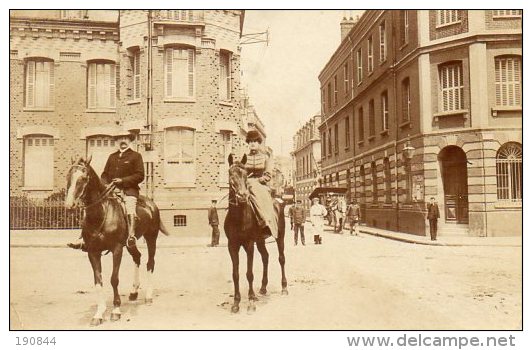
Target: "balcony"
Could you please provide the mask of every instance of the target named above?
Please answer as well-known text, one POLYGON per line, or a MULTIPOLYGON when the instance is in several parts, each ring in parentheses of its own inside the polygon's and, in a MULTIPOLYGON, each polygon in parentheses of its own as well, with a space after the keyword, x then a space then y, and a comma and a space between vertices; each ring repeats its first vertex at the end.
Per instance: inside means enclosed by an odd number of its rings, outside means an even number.
POLYGON ((204 21, 204 10, 155 10, 153 14, 153 18, 156 23, 175 24, 182 24, 186 25, 195 24, 202 24, 204 21))

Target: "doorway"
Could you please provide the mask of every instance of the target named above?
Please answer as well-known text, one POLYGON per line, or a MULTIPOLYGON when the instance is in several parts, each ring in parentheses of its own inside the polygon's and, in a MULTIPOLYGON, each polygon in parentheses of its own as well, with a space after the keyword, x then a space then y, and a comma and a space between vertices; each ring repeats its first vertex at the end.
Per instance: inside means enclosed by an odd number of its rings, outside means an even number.
POLYGON ((454 146, 448 146, 441 151, 438 157, 440 163, 441 175, 443 184, 444 196, 445 221, 451 223, 468 224, 468 194, 467 171, 467 158, 465 153, 460 147, 454 146))

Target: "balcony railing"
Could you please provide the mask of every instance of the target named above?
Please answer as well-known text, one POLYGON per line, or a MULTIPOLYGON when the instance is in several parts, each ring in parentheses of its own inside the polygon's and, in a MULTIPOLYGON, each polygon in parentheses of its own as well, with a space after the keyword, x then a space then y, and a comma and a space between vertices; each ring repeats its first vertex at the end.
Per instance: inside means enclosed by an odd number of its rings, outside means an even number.
POLYGON ((199 23, 204 21, 204 17, 203 10, 155 10, 153 17, 155 21, 162 21, 172 23, 199 23))

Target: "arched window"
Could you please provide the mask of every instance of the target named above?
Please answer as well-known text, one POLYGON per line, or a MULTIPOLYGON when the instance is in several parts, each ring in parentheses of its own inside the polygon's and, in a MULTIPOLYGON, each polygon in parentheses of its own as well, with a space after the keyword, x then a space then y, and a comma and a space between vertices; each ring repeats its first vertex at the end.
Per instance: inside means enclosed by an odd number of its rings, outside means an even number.
POLYGON ((378 191, 377 174, 377 170, 376 163, 374 162, 371 163, 372 181, 372 187, 373 202, 377 202, 378 200, 378 191))
POLYGON ((522 186, 523 182, 522 173, 522 147, 520 144, 513 142, 502 145, 497 153, 496 160, 497 192, 497 197, 499 201, 516 202, 522 202, 522 186))
POLYGON ((360 186, 361 190, 360 197, 362 203, 365 203, 365 174, 364 165, 361 165, 359 170, 360 178, 360 182, 361 182, 360 186))
POLYGON ((384 159, 384 172, 385 192, 385 202, 387 203, 391 203, 392 199, 391 198, 391 172, 389 158, 387 157, 385 158, 384 159))

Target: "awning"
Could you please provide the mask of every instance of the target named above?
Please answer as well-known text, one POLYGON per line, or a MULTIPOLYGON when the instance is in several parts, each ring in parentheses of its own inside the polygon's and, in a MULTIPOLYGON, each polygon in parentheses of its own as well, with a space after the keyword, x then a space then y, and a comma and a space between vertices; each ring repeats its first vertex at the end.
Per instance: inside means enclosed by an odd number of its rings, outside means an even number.
POLYGON ((328 193, 335 194, 344 194, 347 192, 347 188, 333 187, 319 187, 315 189, 314 189, 312 193, 309 195, 309 199, 313 199, 315 197, 319 197, 328 193))

